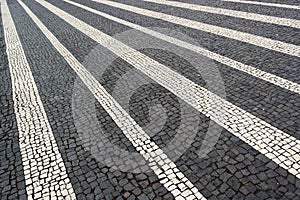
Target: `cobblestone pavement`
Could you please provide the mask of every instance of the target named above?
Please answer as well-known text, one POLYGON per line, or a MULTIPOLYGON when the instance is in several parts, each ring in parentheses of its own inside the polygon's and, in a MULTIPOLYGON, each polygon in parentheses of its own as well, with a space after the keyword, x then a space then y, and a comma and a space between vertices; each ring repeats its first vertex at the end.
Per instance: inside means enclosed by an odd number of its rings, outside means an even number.
POLYGON ((1 0, 0 33, 0 199, 228 199, 300 199, 300 19, 299 15, 300 5, 298 0, 249 0, 125 0, 1 0))

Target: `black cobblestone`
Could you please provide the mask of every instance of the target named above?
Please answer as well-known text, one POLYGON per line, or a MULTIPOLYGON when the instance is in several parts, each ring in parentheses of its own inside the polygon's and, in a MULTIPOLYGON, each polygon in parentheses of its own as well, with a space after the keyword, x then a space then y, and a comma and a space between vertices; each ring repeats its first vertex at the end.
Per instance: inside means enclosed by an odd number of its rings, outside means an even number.
POLYGON ((25 191, 25 187, 23 169, 21 158, 16 117, 14 113, 14 105, 12 93, 12 89, 11 80, 7 57, 6 52, 6 48, 3 30, 2 22, 2 18, 0 15, 0 89, 0 155, 0 199, 26 199, 25 191))
MULTIPOLYGON (((133 119, 144 129, 148 128, 146 132, 160 148, 164 148, 170 144, 181 124, 183 116, 180 109, 186 108, 196 115, 191 116, 198 120, 196 137, 185 152, 180 157, 173 160, 178 168, 196 187, 207 199, 300 199, 300 180, 223 128, 217 142, 207 156, 201 158, 198 153, 212 121, 166 89, 155 82, 139 86, 130 98, 128 112, 133 119), (164 110, 166 120, 159 131, 148 131, 157 129, 157 124, 151 125, 153 113, 160 115, 159 110, 164 110), (155 111, 157 105, 161 106, 155 111)), ((48 118, 74 190, 78 199, 174 199, 173 195, 162 185, 153 171, 134 173, 130 165, 121 159, 114 160, 114 165, 123 166, 123 171, 106 165, 105 161, 97 159, 93 152, 80 137, 82 133, 76 128, 72 107, 72 96, 75 90, 74 85, 77 77, 75 73, 15 0, 9 0, 9 7, 48 118)), ((300 140, 299 105, 300 96, 259 79, 212 61, 219 71, 225 86, 226 100, 300 140)), ((300 83, 299 59, 297 58, 199 31, 142 16, 93 2, 76 1, 144 26, 166 27, 183 33, 195 39, 201 46, 215 52, 293 81, 300 83)), ((5 50, 2 26, 0 26, 0 156, 1 163, 0 172, 0 199, 26 199, 22 161, 19 148, 18 133, 14 112, 9 70, 5 50)), ((241 30, 299 45, 296 29, 254 22, 248 25, 244 20, 205 14, 198 12, 187 12, 183 9, 171 9, 170 7, 130 0, 126 3, 183 17, 241 30), (271 28, 271 32, 263 31, 271 28)), ((70 52, 82 63, 95 47, 103 49, 104 55, 110 56, 112 53, 95 42, 35 2, 26 0, 24 2, 38 17, 70 52)), ((160 42, 160 47, 139 49, 144 54, 154 59, 203 87, 207 88, 207 83, 190 61, 174 53, 164 50, 166 43, 160 42)), ((129 30, 129 28, 70 5, 62 1, 50 0, 51 3, 111 36, 129 30)), ((95 113, 101 129, 110 142, 121 149, 131 153, 137 152, 129 140, 106 111, 99 103, 95 103, 95 113)), ((119 80, 129 71, 139 73, 132 66, 119 58, 115 58, 100 77, 96 77, 109 93, 113 94, 119 80)), ((283 9, 261 7, 253 5, 249 6, 205 0, 198 4, 227 8, 233 8, 242 10, 253 9, 255 12, 290 18, 300 18, 296 12, 283 9)), ((144 75, 140 75, 144 81, 148 78, 144 75)), ((289 0, 288 3, 295 4, 295 0, 289 0)), ((140 167, 147 166, 145 161, 140 167)), ((171 155, 172 152, 164 152, 171 155)))

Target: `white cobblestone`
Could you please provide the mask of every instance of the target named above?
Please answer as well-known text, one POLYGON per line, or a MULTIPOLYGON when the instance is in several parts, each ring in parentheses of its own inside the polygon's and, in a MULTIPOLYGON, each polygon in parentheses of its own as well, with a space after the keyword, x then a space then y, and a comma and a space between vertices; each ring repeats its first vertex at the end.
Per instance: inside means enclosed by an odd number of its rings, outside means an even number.
MULTIPOLYGON (((44 188, 47 192, 51 192, 49 186, 45 184, 41 184, 46 177, 40 172, 47 167, 41 157, 42 152, 40 146, 45 144, 46 141, 51 141, 52 146, 55 147, 56 143, 39 94, 23 49, 8 7, 6 0, 1 1, 1 9, 6 47, 7 54, 9 63, 9 67, 12 81, 12 86, 14 105, 19 135, 20 146, 20 150, 23 162, 26 188, 28 199, 45 197, 41 192, 44 188), (41 122, 45 122, 45 126, 41 127, 41 122), (38 167, 39 171, 36 170, 38 167)), ((74 191, 71 187, 67 192, 69 196, 75 199, 74 191)), ((54 151, 57 157, 59 162, 63 162, 59 151, 54 151)), ((64 164, 63 166, 57 170, 59 171, 66 171, 64 164)), ((57 182, 55 179, 51 179, 51 183, 56 186, 57 182)), ((49 152, 48 151, 43 154, 48 156, 49 152)), ((59 190, 65 190, 62 186, 59 190)))

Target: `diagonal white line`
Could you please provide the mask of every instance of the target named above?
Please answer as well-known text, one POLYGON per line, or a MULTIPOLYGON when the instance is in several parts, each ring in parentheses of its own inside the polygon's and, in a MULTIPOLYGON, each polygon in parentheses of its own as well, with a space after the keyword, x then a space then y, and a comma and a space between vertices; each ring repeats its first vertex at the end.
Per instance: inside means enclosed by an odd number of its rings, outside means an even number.
POLYGON ((254 1, 238 0, 222 0, 220 1, 233 2, 248 4, 260 5, 265 6, 277 7, 282 8, 296 9, 300 9, 300 6, 293 5, 283 4, 276 3, 260 2, 254 1))
POLYGON ((122 24, 140 31, 153 36, 157 38, 198 53, 214 60, 238 70, 242 71, 249 74, 253 76, 264 80, 278 86, 296 93, 300 94, 300 85, 291 81, 282 78, 272 74, 263 71, 253 67, 231 59, 202 48, 200 47, 186 42, 157 32, 150 29, 124 20, 107 14, 91 8, 68 0, 62 0, 73 5, 84 9, 88 11, 99 15, 106 18, 122 24))
POLYGON ((193 10, 204 12, 229 16, 233 17, 246 19, 250 20, 257 21, 274 24, 279 25, 292 27, 296 28, 300 28, 300 21, 295 19, 291 19, 276 17, 265 15, 248 12, 239 11, 228 9, 219 8, 194 4, 180 2, 164 0, 143 0, 143 1, 166 5, 183 8, 193 10))
POLYGON ((254 45, 272 50, 287 54, 294 56, 300 57, 300 46, 295 45, 263 37, 255 35, 248 33, 242 32, 227 28, 220 27, 196 21, 178 17, 162 13, 140 8, 116 2, 104 0, 90 0, 100 3, 108 5, 114 7, 132 12, 149 17, 158 19, 166 21, 191 28, 210 33, 229 38, 254 45))
POLYGON ((28 199, 51 198, 76 199, 71 183, 68 177, 64 163, 60 153, 47 117, 33 77, 28 63, 7 4, 6 0, 1 1, 1 10, 6 44, 6 48, 9 64, 10 73, 12 81, 12 87, 14 106, 19 134, 20 150, 24 171, 26 188, 28 199))
POLYGON ((42 0, 35 0, 46 8, 71 25, 103 46, 108 49, 133 66, 170 91, 185 101, 196 109, 210 118, 236 136, 260 152, 283 168, 287 170, 298 178, 300 178, 300 155, 297 153, 300 152, 300 141, 293 137, 238 107, 207 90, 191 81, 174 71, 117 40, 56 7, 42 0), (130 56, 123 52, 132 52, 130 56))
MULTIPOLYGON (((84 67, 58 40, 36 16, 32 12, 24 3, 19 0, 17 0, 27 13, 40 29, 52 44, 64 58, 81 79, 87 86, 94 96, 113 119, 140 154, 148 161, 150 166, 158 177, 163 185, 173 194, 176 199, 205 199, 199 192, 197 188, 190 182, 176 166, 150 138, 143 130, 130 116, 113 98, 105 89, 84 67)), ((40 3, 52 12, 64 18, 64 16, 69 16, 68 14, 46 2, 38 1, 40 3)))

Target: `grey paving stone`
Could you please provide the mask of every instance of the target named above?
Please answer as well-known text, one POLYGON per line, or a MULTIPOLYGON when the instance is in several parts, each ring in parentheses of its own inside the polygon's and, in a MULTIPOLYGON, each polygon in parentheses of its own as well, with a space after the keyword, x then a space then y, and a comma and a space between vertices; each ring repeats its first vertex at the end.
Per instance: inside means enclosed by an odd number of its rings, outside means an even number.
MULTIPOLYGON (((297 33, 297 29, 276 25, 237 18, 221 15, 219 15, 181 8, 164 5, 150 2, 142 2, 130 0, 125 3, 135 6, 146 9, 164 13, 183 18, 202 22, 218 26, 246 32, 281 41, 284 41, 288 43, 297 43, 296 38, 292 35, 297 33), (287 36, 287 32, 292 33, 287 36), (276 32, 276 34, 272 33, 276 32)), ((194 4, 200 3, 196 1, 190 2, 194 4)), ((206 4, 206 2, 199 2, 202 4, 206 4)), ((119 0, 119 2, 124 3, 124 2, 119 0)), ((246 6, 244 4, 244 9, 246 6)), ((275 10, 277 9, 271 8, 275 10)))
MULTIPOLYGON (((46 111, 73 187, 78 199, 175 199, 160 182, 153 172, 136 174, 117 170, 94 158, 91 152, 86 149, 75 126, 72 114, 72 96, 76 75, 15 1, 8 0, 17 29, 46 111)), ((201 122, 196 137, 188 149, 175 163, 184 174, 207 199, 297 199, 300 195, 299 189, 300 183, 298 179, 257 151, 224 129, 214 148, 204 159, 196 153, 200 149, 211 120, 200 113, 196 113, 201 122)), ((227 100, 274 126, 299 139, 300 123, 299 96, 258 79, 215 62, 226 86, 227 100)), ((93 2, 77 1, 113 15, 146 26, 167 27, 184 33, 196 39, 200 45, 213 51, 293 81, 300 83, 299 59, 250 45, 164 22, 106 6, 93 2)), ((6 58, 4 48, 2 28, 0 26, 0 86, 0 149, 1 166, 0 170, 1 192, 0 199, 19 199, 26 198, 23 170, 18 144, 18 138, 6 58)), ((159 104, 165 109, 167 118, 162 130, 149 136, 161 149, 171 142, 181 122, 180 104, 189 107, 168 90, 157 84, 147 84, 138 88, 130 99, 129 115, 143 128, 151 123, 150 107, 159 104)), ((291 43, 298 44, 294 29, 255 22, 247 23, 243 20, 204 14, 199 12, 186 12, 182 9, 174 9, 164 6, 129 0, 128 4, 137 5, 146 8, 223 26, 241 30, 291 43), (271 32, 263 31, 270 28, 271 32), (238 23, 245 23, 241 27, 238 23)), ((97 44, 89 38, 33 1, 24 1, 67 49, 81 62, 97 44)), ((139 51, 160 62, 200 85, 206 87, 206 82, 188 60, 166 50, 145 48, 139 51)), ((128 30, 127 27, 85 11, 60 1, 50 0, 50 2, 107 34, 112 35, 128 30)), ((135 149, 113 120, 100 104, 96 103, 96 114, 100 125, 111 142, 120 148, 133 153, 135 149)), ((122 75, 134 68, 119 58, 114 61, 99 80, 111 94, 114 90, 115 86, 122 75)), ((256 12, 298 19, 298 14, 293 11, 287 12, 283 9, 252 7, 256 12)), ((246 6, 205 0, 201 4, 229 8, 248 9, 246 6)), ((129 166, 116 159, 115 165, 126 165, 123 169, 129 166)), ((105 49, 107 55, 112 53, 105 49)), ((155 129, 156 125, 150 128, 155 129)))
POLYGON ((3 27, 2 20, 2 16, 0 16, 0 89, 0 155, 0 183, 0 199, 24 199, 25 187, 23 170, 19 148, 18 133, 16 120, 14 112, 14 105, 12 93, 11 78, 8 66, 8 62, 6 52, 6 45, 4 39, 3 27))
MULTIPOLYGON (((62 59, 44 36, 42 36, 38 29, 28 18, 18 4, 14 4, 13 9, 14 17, 21 40, 38 88, 55 137, 57 141, 69 174, 73 174, 71 181, 78 199, 83 199, 89 197, 93 199, 96 198, 103 199, 103 194, 112 195, 107 199, 113 199, 112 194, 121 196, 123 188, 115 184, 126 177, 126 173, 120 172, 115 174, 107 171, 107 167, 100 162, 95 160, 90 153, 84 149, 81 142, 78 138, 78 134, 74 125, 71 108, 72 92, 74 81, 76 77, 75 74, 67 64, 62 59), (100 183, 105 183, 109 186, 104 189, 100 188, 100 183), (39 49, 31 49, 32 45, 39 46, 39 49)), ((25 1, 26 5, 30 7, 41 20, 78 59, 82 61, 85 55, 89 53, 91 48, 96 44, 85 36, 64 23, 52 14, 44 9, 35 2, 25 1)), ((132 179, 128 179, 135 187, 139 188, 147 195, 152 195, 153 189, 146 190, 152 184, 143 185, 133 177, 132 179)), ((116 131, 116 125, 111 123, 110 128, 115 127, 109 131, 116 131)), ((147 179, 155 175, 151 173, 146 175, 147 179)), ((167 193, 164 187, 163 195, 167 193)), ((154 196, 159 196, 154 190, 154 196)), ((156 177, 155 182, 158 182, 156 177)), ((95 18, 98 22, 98 18, 95 18)))

